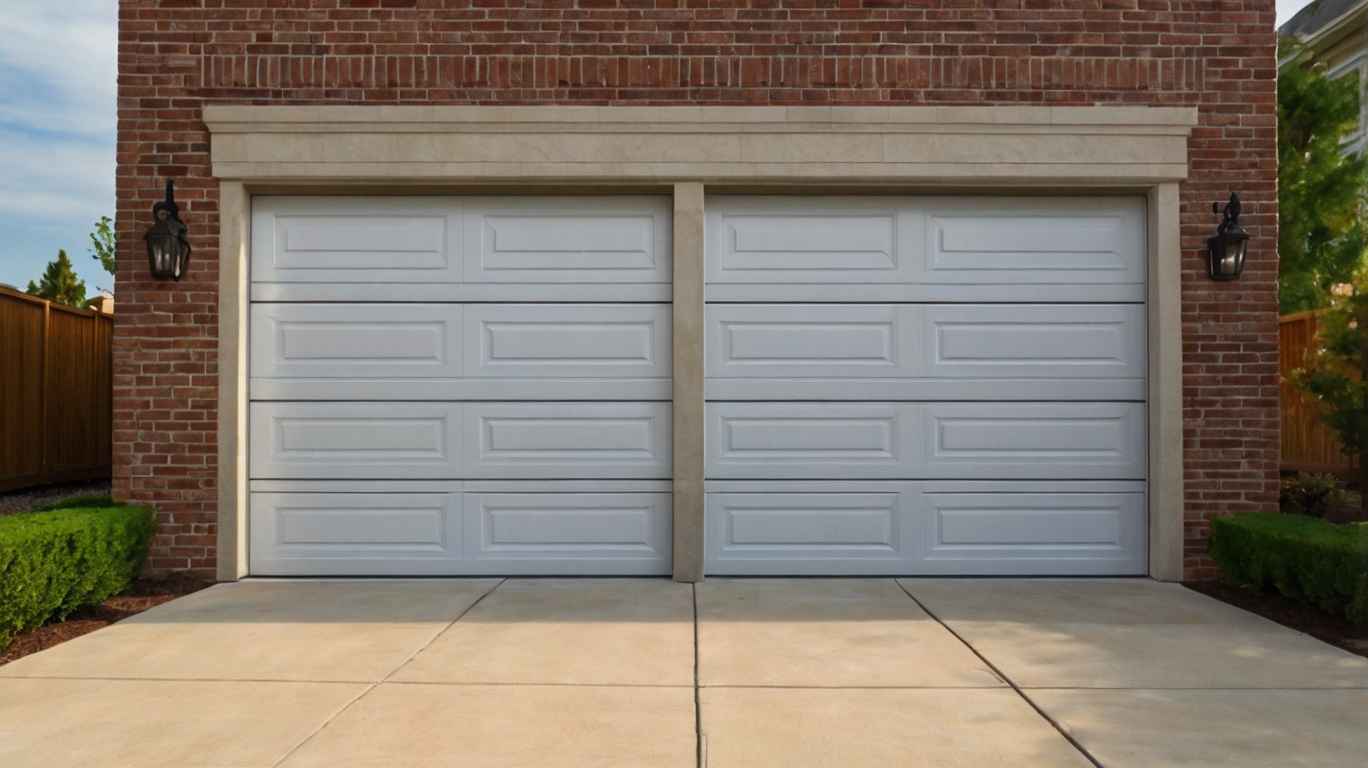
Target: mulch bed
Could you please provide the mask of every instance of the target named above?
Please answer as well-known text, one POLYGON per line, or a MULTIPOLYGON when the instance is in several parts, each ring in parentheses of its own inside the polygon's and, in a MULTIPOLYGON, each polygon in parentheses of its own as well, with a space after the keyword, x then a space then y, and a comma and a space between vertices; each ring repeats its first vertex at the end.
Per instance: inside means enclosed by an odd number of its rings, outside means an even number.
POLYGON ((213 582, 182 574, 174 574, 164 577, 138 579, 125 593, 111 598, 98 606, 76 611, 64 621, 51 623, 17 635, 8 647, 0 652, 0 666, 7 663, 99 629, 168 601, 211 586, 213 582))
POLYGON ((109 481, 43 486, 4 493, 0 493, 0 515, 13 514, 30 510, 40 505, 53 503, 77 496, 106 495, 110 493, 111 485, 109 481))
POLYGON ((1250 588, 1218 581, 1184 583, 1188 588, 1269 619, 1282 625, 1302 632, 1355 654, 1368 657, 1368 627, 1355 627, 1344 618, 1327 613, 1274 592, 1264 593, 1250 588))

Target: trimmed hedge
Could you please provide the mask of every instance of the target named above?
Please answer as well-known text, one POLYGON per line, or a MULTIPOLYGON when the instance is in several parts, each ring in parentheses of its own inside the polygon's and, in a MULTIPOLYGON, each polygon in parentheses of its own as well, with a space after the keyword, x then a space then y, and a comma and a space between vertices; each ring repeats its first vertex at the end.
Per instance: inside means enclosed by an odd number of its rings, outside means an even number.
POLYGON ((4 648, 15 634, 38 626, 52 619, 62 619, 78 608, 98 604, 127 588, 142 566, 156 523, 151 509, 135 506, 65 508, 0 517, 0 649, 4 648))
POLYGON ((1213 519, 1210 542, 1210 554, 1230 579, 1262 589, 1274 588, 1284 595, 1346 618, 1355 624, 1368 625, 1368 524, 1338 525, 1307 516, 1271 513, 1251 513, 1213 519))

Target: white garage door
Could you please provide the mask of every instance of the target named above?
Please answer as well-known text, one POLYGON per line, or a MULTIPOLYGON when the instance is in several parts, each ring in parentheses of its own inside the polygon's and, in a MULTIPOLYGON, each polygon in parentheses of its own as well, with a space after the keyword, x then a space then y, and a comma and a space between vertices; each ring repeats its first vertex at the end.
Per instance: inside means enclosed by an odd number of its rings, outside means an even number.
POLYGON ((670 572, 670 203, 658 198, 260 198, 253 200, 249 379, 250 567, 254 574, 647 574, 670 572))
POLYGON ((707 200, 706 377, 707 571, 714 574, 1143 574, 1146 569, 1145 203, 1140 198, 892 198, 712 197, 707 200))

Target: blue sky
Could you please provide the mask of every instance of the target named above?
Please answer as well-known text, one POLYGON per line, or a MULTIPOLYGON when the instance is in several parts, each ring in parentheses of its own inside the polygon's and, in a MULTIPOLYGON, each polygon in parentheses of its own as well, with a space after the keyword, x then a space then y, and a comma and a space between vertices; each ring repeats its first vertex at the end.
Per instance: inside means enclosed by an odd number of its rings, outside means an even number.
POLYGON ((114 215, 114 157, 116 106, 116 0, 5 0, 0 19, 0 236, 0 281, 21 288, 38 276, 60 247, 67 250, 90 295, 99 287, 111 287, 112 280, 89 255, 87 234, 100 215, 114 215))
MULTIPOLYGON (((116 0, 5 0, 0 19, 0 236, 0 281, 22 288, 39 275, 60 248, 65 248, 92 296, 99 287, 111 288, 112 280, 89 255, 87 234, 100 215, 114 216, 114 152, 116 111, 116 0)), ((1279 25, 1311 0, 1277 0, 1279 25)))

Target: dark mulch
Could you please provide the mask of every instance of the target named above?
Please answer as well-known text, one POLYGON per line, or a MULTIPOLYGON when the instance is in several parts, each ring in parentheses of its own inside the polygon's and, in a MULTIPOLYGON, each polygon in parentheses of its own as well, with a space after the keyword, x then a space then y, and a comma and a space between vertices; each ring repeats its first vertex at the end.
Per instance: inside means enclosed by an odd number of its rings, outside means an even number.
POLYGON ((55 503, 66 499, 81 496, 110 495, 111 485, 109 481, 45 486, 8 492, 0 493, 0 515, 10 514, 27 511, 42 505, 55 503))
POLYGON ((1343 618, 1293 600, 1275 592, 1262 592, 1246 587, 1218 581, 1184 583, 1188 588, 1264 617, 1288 627, 1305 633, 1350 652, 1368 657, 1368 627, 1356 627, 1343 618))
POLYGON ((89 633, 168 601, 210 586, 213 582, 183 574, 173 574, 167 576, 139 579, 125 593, 111 598, 99 606, 78 610, 63 621, 48 624, 16 636, 8 647, 0 652, 0 665, 89 633))

